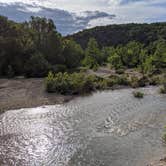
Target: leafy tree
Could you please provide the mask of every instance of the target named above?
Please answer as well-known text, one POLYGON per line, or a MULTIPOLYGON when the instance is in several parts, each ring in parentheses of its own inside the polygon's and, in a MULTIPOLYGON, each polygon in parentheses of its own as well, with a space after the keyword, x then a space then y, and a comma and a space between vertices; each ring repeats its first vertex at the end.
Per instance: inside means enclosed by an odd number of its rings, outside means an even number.
POLYGON ((37 53, 33 54, 29 60, 27 62, 25 66, 25 72, 26 76, 31 77, 39 77, 46 76, 50 68, 48 61, 47 61, 41 53, 37 53))
POLYGON ((108 61, 111 65, 112 66, 116 69, 118 69, 122 67, 121 57, 116 53, 114 53, 114 54, 108 57, 108 61))
POLYGON ((98 67, 98 63, 97 62, 93 57, 89 56, 85 56, 85 57, 82 62, 82 65, 87 67, 91 69, 98 67))
POLYGON ((154 54, 154 58, 153 61, 154 59, 154 64, 156 67, 157 68, 166 68, 166 41, 164 40, 160 40, 162 41, 158 41, 156 48, 156 50, 154 54))
POLYGON ((81 62, 81 61, 83 58, 84 54, 82 48, 77 43, 72 40, 65 40, 64 43, 64 48, 62 54, 64 58, 65 64, 67 67, 68 68, 75 68, 79 66, 80 66, 81 62))
POLYGON ((101 59, 102 59, 100 54, 100 50, 97 42, 94 38, 90 38, 88 44, 88 45, 85 51, 85 56, 88 56, 92 58, 99 64, 101 63, 101 59))
POLYGON ((122 58, 124 65, 130 68, 138 66, 140 60, 140 56, 142 48, 142 45, 139 43, 133 41, 133 42, 128 43, 125 47, 126 47, 124 50, 124 52, 122 58))

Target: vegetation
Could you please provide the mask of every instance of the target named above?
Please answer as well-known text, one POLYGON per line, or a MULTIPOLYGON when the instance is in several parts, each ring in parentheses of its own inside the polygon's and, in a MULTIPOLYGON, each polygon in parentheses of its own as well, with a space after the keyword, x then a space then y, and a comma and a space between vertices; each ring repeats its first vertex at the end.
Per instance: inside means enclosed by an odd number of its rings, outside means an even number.
MULTIPOLYGON (((133 87, 140 87, 150 84, 152 85, 161 84, 161 78, 156 75, 162 75, 166 68, 166 40, 165 36, 166 28, 166 23, 148 24, 143 24, 139 25, 135 24, 119 25, 115 25, 104 27, 99 27, 81 32, 69 37, 63 37, 58 33, 52 20, 38 17, 31 17, 30 21, 22 23, 16 23, 7 19, 6 17, 0 16, 0 77, 6 77, 10 78, 21 75, 28 77, 44 77, 48 75, 46 82, 47 92, 68 93, 84 93, 97 89, 104 89, 109 88, 115 85, 129 85, 133 87), (115 74, 107 78, 101 78, 99 77, 86 75, 86 71, 90 69, 96 71, 101 66, 105 66, 108 65, 112 71, 116 70, 115 74), (127 69, 132 69, 142 74, 141 76, 133 75, 133 76, 125 74, 127 69), (47 73, 51 70, 53 74, 47 73), (84 41, 86 41, 86 47, 84 42, 84 41)), ((161 91, 164 92, 165 89, 161 91)))
MULTIPOLYGON (((164 133, 163 138, 164 143, 166 143, 166 133, 164 133)), ((166 130, 166 127, 165 128, 166 130)))
POLYGON ((134 97, 137 98, 143 98, 144 97, 144 93, 138 91, 134 91, 136 92, 133 92, 134 97))
POLYGON ((72 38, 77 42, 85 49, 90 38, 95 38, 97 41, 100 47, 112 46, 115 47, 119 45, 125 45, 132 41, 135 41, 141 43, 146 46, 150 46, 150 50, 153 51, 153 47, 154 45, 152 43, 160 39, 166 39, 165 32, 166 34, 166 23, 162 23, 142 24, 135 24, 131 23, 131 24, 111 25, 104 26, 100 26, 90 29, 84 30, 73 35, 66 37, 68 38, 72 38))
POLYGON ((0 60, 1 58, 0 65, 0 76, 5 76, 12 77, 18 75, 24 75, 28 77, 42 77, 47 75, 49 70, 56 72, 63 71, 70 69, 77 68, 81 63, 82 58, 83 60, 84 53, 81 47, 74 41, 61 38, 63 37, 56 31, 56 27, 52 20, 44 18, 36 17, 31 17, 29 22, 20 23, 16 23, 7 19, 6 17, 0 16, 0 60))
POLYGON ((98 77, 94 75, 87 75, 84 73, 71 73, 73 74, 65 73, 60 73, 54 74, 51 72, 50 71, 45 81, 47 92, 51 92, 50 93, 54 92, 62 94, 80 94, 89 93, 93 91, 98 90, 109 89, 116 85, 127 85, 129 84, 127 78, 123 77, 125 76, 118 77, 120 76, 115 76, 108 78, 104 78, 98 77))
POLYGON ((166 75, 165 73, 164 78, 162 82, 163 86, 161 87, 160 91, 162 94, 166 94, 166 75))

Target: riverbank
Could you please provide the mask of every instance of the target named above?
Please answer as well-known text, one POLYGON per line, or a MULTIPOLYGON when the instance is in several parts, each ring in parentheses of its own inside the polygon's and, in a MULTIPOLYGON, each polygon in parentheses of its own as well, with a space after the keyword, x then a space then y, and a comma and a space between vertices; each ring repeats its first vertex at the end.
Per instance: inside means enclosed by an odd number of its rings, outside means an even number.
POLYGON ((43 105, 51 105, 63 103, 68 101, 72 99, 74 97, 69 95, 67 96, 56 94, 48 94, 45 90, 44 83, 44 79, 40 78, 41 79, 35 78, 31 79, 0 79, 0 111, 3 112, 7 110, 23 108, 28 108, 35 107, 43 105))

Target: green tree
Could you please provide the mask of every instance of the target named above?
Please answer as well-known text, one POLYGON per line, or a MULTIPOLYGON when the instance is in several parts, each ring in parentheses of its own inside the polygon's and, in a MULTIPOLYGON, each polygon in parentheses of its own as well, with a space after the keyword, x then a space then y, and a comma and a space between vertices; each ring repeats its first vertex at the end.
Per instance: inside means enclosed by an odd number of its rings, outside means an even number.
POLYGON ((102 59, 101 56, 99 47, 97 42, 94 38, 90 38, 88 44, 88 45, 85 51, 85 55, 90 57, 94 59, 98 64, 101 64, 102 59))
POLYGON ((31 57, 27 62, 25 66, 25 75, 28 77, 41 77, 46 76, 50 68, 50 66, 46 59, 44 57, 41 53, 34 53, 31 57))
POLYGON ((69 68, 75 68, 79 66, 80 66, 81 62, 82 58, 83 60, 84 55, 83 51, 79 44, 78 45, 75 41, 71 40, 65 40, 64 43, 64 48, 62 54, 64 58, 65 62, 65 65, 69 68))
POLYGON ((161 40, 157 42, 156 50, 154 54, 154 59, 153 60, 155 61, 153 62, 155 66, 157 69, 162 68, 166 68, 166 41, 165 40, 161 40))
POLYGON ((137 67, 140 62, 140 57, 141 51, 143 47, 142 44, 133 41, 133 42, 128 43, 123 50, 124 51, 123 53, 122 60, 125 66, 129 67, 130 68, 137 67))
POLYGON ((114 53, 114 54, 108 57, 108 61, 111 65, 112 66, 116 69, 118 69, 122 67, 121 57, 116 53, 114 53))

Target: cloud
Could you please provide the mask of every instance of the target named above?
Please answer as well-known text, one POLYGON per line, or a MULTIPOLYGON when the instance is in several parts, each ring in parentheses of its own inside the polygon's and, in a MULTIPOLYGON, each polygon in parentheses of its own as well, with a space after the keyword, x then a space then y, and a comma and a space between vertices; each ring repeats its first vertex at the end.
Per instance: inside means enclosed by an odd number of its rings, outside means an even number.
POLYGON ((77 13, 73 12, 71 12, 59 9, 53 9, 35 5, 25 4, 21 3, 9 4, 8 5, 3 3, 2 5, 0 2, 0 14, 3 15, 7 16, 9 19, 14 20, 18 22, 22 22, 29 19, 31 15, 36 16, 51 18, 55 23, 59 32, 60 32, 64 35, 70 34, 81 30, 86 28, 90 26, 95 26, 100 25, 100 23, 94 21, 99 19, 102 20, 106 19, 110 21, 116 16, 112 15, 105 12, 95 11, 86 11, 77 13))
MULTIPOLYGON (((70 13, 72 13, 73 19, 77 19, 77 23, 79 23, 86 24, 82 27, 91 27, 97 25, 103 25, 117 23, 115 24, 126 23, 136 22, 140 23, 147 22, 151 22, 166 21, 166 0, 24 0, 24 4, 28 4, 34 7, 27 7, 27 11, 29 11, 38 13, 40 10, 40 8, 44 8, 42 7, 53 9, 59 9, 67 11, 70 13), (94 11, 100 11, 102 14, 102 12, 107 13, 111 15, 113 14, 117 16, 112 19, 111 19, 107 17, 100 17, 92 18, 92 14, 90 19, 86 18, 87 21, 88 19, 88 23, 83 21, 85 21, 82 17, 87 14, 85 11, 91 11, 91 15, 94 11)), ((9 4, 22 3, 22 0, 0 0, 0 4, 1 3, 9 4)))

